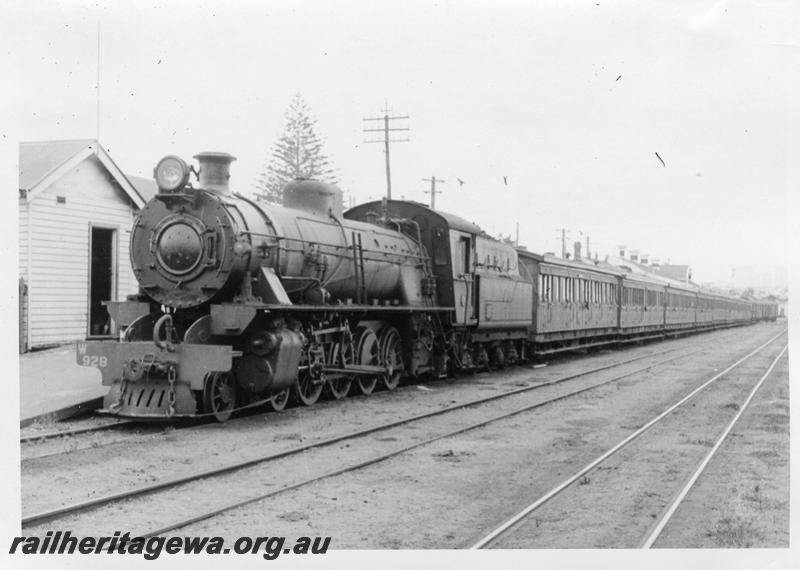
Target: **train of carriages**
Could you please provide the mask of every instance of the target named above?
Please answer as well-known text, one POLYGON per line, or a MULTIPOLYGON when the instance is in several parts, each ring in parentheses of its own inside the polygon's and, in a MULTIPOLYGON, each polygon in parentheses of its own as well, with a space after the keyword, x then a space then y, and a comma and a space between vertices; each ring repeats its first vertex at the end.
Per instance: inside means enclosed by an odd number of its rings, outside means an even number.
POLYGON ((105 303, 121 337, 115 341, 88 341, 77 344, 77 363, 99 368, 109 389, 103 411, 129 417, 170 418, 210 415, 223 422, 238 408, 265 402, 280 411, 292 396, 301 404, 313 405, 324 391, 336 400, 353 392, 368 394, 380 386, 392 391, 404 377, 444 376, 462 371, 502 367, 539 355, 739 325, 777 317, 777 305, 724 297, 689 285, 597 264, 538 255, 491 238, 473 223, 412 201, 384 200, 361 204, 343 213, 340 189, 314 180, 297 180, 285 186, 283 206, 255 202, 229 190, 231 156, 224 153, 200 153, 198 171, 174 155, 161 160, 154 172, 159 191, 137 215, 131 232, 130 259, 141 293, 124 301, 105 303))

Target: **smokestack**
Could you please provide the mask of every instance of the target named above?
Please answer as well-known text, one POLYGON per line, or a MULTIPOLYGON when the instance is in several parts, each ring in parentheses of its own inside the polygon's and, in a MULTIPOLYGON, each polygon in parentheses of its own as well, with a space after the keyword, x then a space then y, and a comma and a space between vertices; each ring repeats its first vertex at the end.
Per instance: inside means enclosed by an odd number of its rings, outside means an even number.
POLYGON ((222 195, 230 195, 229 183, 230 175, 230 164, 237 158, 227 153, 219 152, 203 152, 193 156, 198 160, 199 166, 199 186, 203 189, 212 191, 222 195))
POLYGON ((582 245, 580 241, 575 241, 574 244, 574 259, 576 260, 580 260, 581 258, 581 245, 582 245))

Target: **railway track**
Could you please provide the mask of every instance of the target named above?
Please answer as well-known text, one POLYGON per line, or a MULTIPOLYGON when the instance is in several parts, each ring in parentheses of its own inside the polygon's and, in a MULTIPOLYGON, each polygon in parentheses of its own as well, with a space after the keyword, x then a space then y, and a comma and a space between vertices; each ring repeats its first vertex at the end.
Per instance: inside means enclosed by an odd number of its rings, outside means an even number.
MULTIPOLYGON (((71 429, 57 430, 46 432, 26 434, 20 436, 20 444, 39 444, 46 441, 84 436, 109 431, 122 430, 132 428, 143 428, 147 429, 153 426, 164 426, 163 422, 152 422, 136 420, 120 420, 112 419, 98 425, 76 427, 71 429)), ((65 453, 72 453, 80 449, 95 448, 120 443, 127 440, 114 439, 107 442, 88 441, 86 445, 81 446, 79 442, 68 449, 22 458, 22 462, 50 457, 65 453)), ((175 429, 188 429, 210 424, 217 425, 213 420, 187 420, 170 425, 175 429)), ((263 417, 274 412, 268 411, 234 418, 228 422, 234 422, 255 416, 263 417)), ((621 365, 648 357, 650 355, 643 355, 617 363, 621 365)), ((676 348, 671 348, 656 354, 666 354, 680 349, 676 348)))
MULTIPOLYGON (((29 444, 38 444, 46 441, 70 438, 109 431, 122 430, 132 428, 150 427, 155 424, 151 422, 134 420, 122 420, 112 419, 98 425, 88 426, 83 426, 67 429, 25 434, 20 436, 20 445, 29 444)), ((115 439, 109 442, 101 443, 92 440, 89 445, 81 448, 80 444, 65 451, 60 451, 22 458, 22 461, 29 461, 66 453, 71 453, 80 449, 84 449, 90 446, 94 448, 106 445, 119 443, 124 440, 115 439)), ((187 421, 182 423, 177 423, 172 426, 176 429, 184 429, 206 424, 210 421, 187 421)), ((621 362, 618 365, 648 357, 644 356, 621 362)), ((672 348, 657 354, 665 354, 679 349, 672 348)), ((242 418, 235 418, 234 422, 242 418)))
MULTIPOLYGON (((490 532, 472 544, 470 549, 484 549, 496 545, 520 526, 535 512, 554 499, 572 489, 591 472, 611 458, 616 456, 624 449, 678 409, 689 403, 699 394, 746 361, 760 353, 787 332, 783 331, 768 341, 735 362, 690 392, 608 450, 565 479, 546 493, 497 526, 490 532)), ((651 548, 690 490, 752 400, 755 394, 787 351, 787 344, 774 359, 752 389, 743 403, 738 406, 738 411, 700 463, 694 470, 690 478, 675 496, 650 528, 639 546, 643 548, 651 548)))
POLYGON ((728 424, 713 446, 696 468, 687 482, 680 490, 677 495, 657 520, 653 527, 648 531, 640 546, 642 548, 651 548, 661 535, 665 528, 709 464, 716 455, 721 446, 752 401, 757 392, 768 378, 778 363, 788 351, 788 345, 786 345, 772 363, 750 392, 745 400, 740 406, 738 411, 728 424))
POLYGON ((442 415, 566 382, 641 360, 683 350, 681 354, 654 362, 594 384, 529 405, 523 406, 479 422, 473 422, 464 427, 396 449, 344 467, 323 473, 260 495, 247 498, 214 510, 196 515, 148 533, 158 534, 212 517, 226 511, 310 484, 316 481, 362 468, 444 438, 449 437, 555 402, 640 373, 701 351, 701 347, 687 353, 682 347, 656 353, 651 353, 569 374, 543 383, 524 387, 468 401, 460 404, 386 423, 278 452, 268 454, 237 463, 104 496, 27 516, 21 521, 24 527, 31 526, 59 519, 108 504, 169 490, 198 480, 230 474, 264 463, 301 454, 312 449, 324 447, 442 415))
POLYGON ((101 432, 142 425, 142 422, 113 420, 106 423, 91 426, 77 427, 72 429, 58 430, 46 432, 29 434, 20 436, 20 444, 45 441, 60 438, 64 438, 84 434, 101 432))

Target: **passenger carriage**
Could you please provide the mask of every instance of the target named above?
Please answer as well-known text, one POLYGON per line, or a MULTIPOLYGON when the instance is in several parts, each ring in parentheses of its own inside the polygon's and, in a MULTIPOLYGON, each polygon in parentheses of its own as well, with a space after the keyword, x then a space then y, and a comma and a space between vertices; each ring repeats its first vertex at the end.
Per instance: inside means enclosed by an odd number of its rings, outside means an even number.
POLYGON ((550 256, 519 251, 520 263, 535 284, 534 311, 529 339, 536 347, 536 354, 546 354, 584 347, 598 346, 616 342, 618 319, 619 272, 579 262, 571 262, 550 256))

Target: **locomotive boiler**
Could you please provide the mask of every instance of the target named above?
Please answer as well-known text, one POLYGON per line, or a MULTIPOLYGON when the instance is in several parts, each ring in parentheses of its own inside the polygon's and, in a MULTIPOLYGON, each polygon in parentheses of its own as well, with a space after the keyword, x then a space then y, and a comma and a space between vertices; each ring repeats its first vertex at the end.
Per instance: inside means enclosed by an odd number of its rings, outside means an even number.
MULTIPOLYGON (((140 286, 140 295, 123 302, 107 302, 111 318, 123 332, 119 342, 97 341, 79 343, 78 363, 99 367, 110 390, 103 405, 108 413, 141 417, 190 416, 207 413, 224 420, 236 407, 266 400, 282 409, 292 391, 304 404, 314 403, 326 385, 333 398, 343 397, 351 388, 369 394, 379 382, 394 389, 405 366, 403 339, 420 340, 407 327, 416 318, 415 328, 433 336, 430 311, 435 304, 435 279, 431 279, 427 254, 414 235, 414 224, 395 219, 393 228, 342 218, 340 189, 314 180, 296 180, 284 188, 284 206, 261 204, 229 191, 230 165, 235 158, 225 153, 200 153, 197 171, 175 155, 161 159, 154 173, 160 191, 136 216, 130 239, 131 266, 140 286), (194 173, 197 187, 189 182, 194 173)), ((434 346, 428 337, 413 343, 409 373, 418 374, 434 368, 434 346)))

